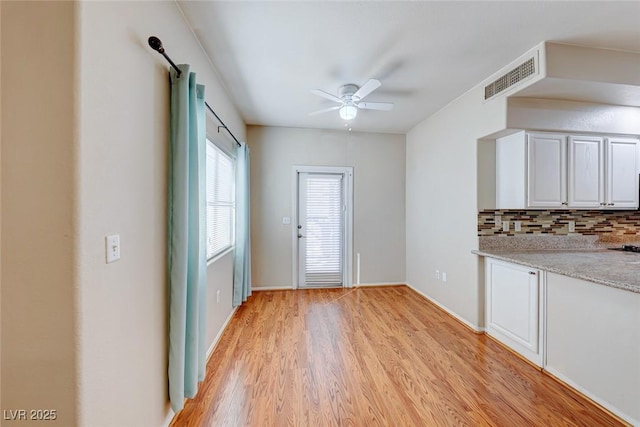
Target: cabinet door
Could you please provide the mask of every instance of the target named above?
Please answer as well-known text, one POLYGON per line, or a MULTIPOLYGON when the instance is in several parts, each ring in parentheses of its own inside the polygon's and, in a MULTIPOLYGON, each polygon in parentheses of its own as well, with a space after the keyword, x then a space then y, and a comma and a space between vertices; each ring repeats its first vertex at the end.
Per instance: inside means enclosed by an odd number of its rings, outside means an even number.
POLYGON ((528 191, 527 198, 528 206, 533 208, 540 207, 564 207, 568 206, 566 194, 566 140, 564 135, 544 134, 528 134, 528 159, 528 191))
POLYGON ((613 137, 607 139, 607 181, 606 204, 607 208, 614 209, 638 209, 639 195, 639 172, 638 151, 639 143, 638 139, 628 138, 619 138, 613 137))
POLYGON ((487 333, 540 366, 542 365, 542 349, 539 324, 540 318, 540 300, 539 271, 514 264, 487 259, 486 270, 486 323, 487 333))
POLYGON ((604 139, 600 137, 576 136, 570 136, 568 142, 568 186, 567 190, 568 204, 569 208, 601 208, 604 204, 604 139))
POLYGON ((496 209, 522 209, 526 207, 526 133, 523 131, 504 137, 496 139, 495 149, 496 153, 496 209))

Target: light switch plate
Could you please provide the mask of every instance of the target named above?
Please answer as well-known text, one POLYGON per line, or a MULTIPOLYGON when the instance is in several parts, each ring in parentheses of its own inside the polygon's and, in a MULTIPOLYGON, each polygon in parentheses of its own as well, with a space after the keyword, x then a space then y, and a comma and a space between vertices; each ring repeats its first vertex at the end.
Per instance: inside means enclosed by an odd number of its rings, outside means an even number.
POLYGON ((446 272, 442 272, 442 282, 447 282, 447 274, 446 272))
POLYGON ((575 221, 569 221, 568 224, 568 232, 571 233, 575 232, 575 221))
POLYGON ((120 259, 120 239, 119 235, 108 235, 105 239, 106 263, 111 263, 116 261, 120 259))
POLYGON ((502 221, 502 231, 509 231, 509 221, 502 221))
POLYGON ((514 229, 516 232, 520 232, 521 230, 521 221, 514 221, 514 229))
POLYGON ((495 215, 494 219, 494 223, 496 228, 500 228, 500 227, 502 223, 502 219, 501 215, 495 215))

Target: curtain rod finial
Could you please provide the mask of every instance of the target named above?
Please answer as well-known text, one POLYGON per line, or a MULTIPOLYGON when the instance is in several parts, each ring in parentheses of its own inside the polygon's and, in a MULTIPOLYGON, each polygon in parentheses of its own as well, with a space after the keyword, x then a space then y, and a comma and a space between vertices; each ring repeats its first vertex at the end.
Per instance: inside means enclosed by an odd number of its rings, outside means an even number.
POLYGON ((163 52, 164 54, 164 49, 161 41, 158 37, 152 36, 151 35, 148 39, 148 43, 151 48, 157 51, 162 54, 163 52))

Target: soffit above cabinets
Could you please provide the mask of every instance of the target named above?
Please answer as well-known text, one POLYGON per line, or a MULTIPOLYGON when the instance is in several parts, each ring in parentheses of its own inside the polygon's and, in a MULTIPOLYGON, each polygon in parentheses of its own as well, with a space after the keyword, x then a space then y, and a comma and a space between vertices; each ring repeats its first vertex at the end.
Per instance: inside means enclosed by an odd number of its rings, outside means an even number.
POLYGON ((540 45, 541 64, 540 77, 528 85, 523 85, 511 95, 515 97, 563 100, 636 107, 640 107, 640 53, 621 51, 608 49, 590 48, 550 42, 540 45))

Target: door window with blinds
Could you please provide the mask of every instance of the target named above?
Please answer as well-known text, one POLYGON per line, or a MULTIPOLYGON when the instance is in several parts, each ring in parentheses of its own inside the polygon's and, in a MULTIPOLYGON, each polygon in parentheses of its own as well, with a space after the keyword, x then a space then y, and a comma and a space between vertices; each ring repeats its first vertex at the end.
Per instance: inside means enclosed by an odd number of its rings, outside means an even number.
POLYGON ((206 156, 206 195, 207 217, 207 259, 209 260, 232 246, 234 242, 234 227, 235 209, 234 166, 233 159, 207 139, 206 156))
POLYGON ((344 277, 345 217, 344 174, 324 173, 307 173, 301 172, 298 176, 298 205, 298 209, 299 273, 299 287, 317 287, 342 286, 344 277))

